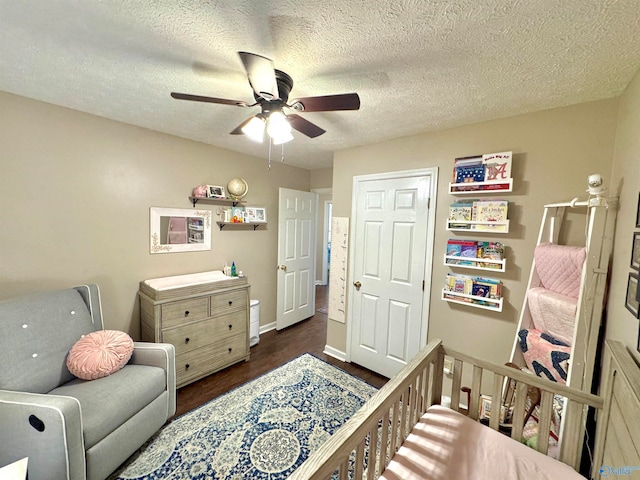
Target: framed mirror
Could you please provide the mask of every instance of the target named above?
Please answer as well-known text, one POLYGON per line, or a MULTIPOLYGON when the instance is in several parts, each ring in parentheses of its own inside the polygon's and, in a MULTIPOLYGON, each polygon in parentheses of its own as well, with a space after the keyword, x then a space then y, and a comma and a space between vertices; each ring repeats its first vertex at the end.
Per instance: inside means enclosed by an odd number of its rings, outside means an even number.
POLYGON ((211 250, 211 211, 207 210, 176 209, 172 208, 150 207, 150 254, 211 250))

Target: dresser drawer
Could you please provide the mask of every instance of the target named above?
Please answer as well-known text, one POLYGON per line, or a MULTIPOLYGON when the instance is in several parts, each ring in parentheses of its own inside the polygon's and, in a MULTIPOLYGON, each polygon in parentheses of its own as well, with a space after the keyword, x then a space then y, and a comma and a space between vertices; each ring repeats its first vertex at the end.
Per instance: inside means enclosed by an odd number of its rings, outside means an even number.
POLYGON ((248 307, 248 292, 246 288, 238 290, 234 290, 211 295, 210 297, 211 301, 211 316, 223 315, 233 311, 246 310, 248 307))
POLYGON ((188 321, 189 322, 207 318, 209 315, 209 301, 207 297, 196 298, 172 302, 161 305, 161 320, 163 329, 169 327, 176 326, 188 321))
POLYGON ((245 334, 240 334, 204 347, 184 353, 176 356, 176 382, 178 387, 196 379, 210 374, 241 359, 247 355, 247 339, 245 334))
POLYGON ((162 331, 162 341, 173 344, 176 349, 176 356, 198 348, 215 343, 216 345, 220 341, 239 334, 246 335, 246 311, 239 311, 216 318, 212 318, 195 323, 162 331))

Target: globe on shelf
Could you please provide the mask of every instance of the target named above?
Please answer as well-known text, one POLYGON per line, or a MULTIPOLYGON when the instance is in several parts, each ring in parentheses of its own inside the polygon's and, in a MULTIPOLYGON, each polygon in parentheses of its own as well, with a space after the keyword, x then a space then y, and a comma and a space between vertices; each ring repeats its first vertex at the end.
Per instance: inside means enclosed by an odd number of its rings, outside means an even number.
POLYGON ((239 200, 247 194, 248 190, 248 185, 246 181, 242 178, 234 178, 228 182, 227 187, 227 194, 228 198, 235 200, 239 200))

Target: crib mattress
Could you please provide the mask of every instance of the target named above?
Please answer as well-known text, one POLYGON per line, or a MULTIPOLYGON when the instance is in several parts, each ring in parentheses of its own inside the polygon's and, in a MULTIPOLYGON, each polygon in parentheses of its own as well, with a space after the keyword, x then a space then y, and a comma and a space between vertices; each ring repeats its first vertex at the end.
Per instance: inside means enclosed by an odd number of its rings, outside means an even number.
POLYGON ((507 480, 519 479, 554 480, 560 478, 564 480, 584 480, 584 478, 568 466, 536 451, 453 410, 439 406, 432 406, 425 413, 400 448, 381 477, 387 480, 455 480, 476 479, 507 480))

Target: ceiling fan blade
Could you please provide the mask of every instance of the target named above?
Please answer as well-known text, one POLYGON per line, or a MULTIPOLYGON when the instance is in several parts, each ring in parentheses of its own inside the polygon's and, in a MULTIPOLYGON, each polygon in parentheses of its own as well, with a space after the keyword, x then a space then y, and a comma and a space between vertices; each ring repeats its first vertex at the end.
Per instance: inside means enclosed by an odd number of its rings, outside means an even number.
POLYGON ((211 103, 231 105, 235 106, 246 107, 253 106, 248 103, 243 101, 224 99, 212 97, 194 95, 174 92, 171 92, 171 97, 181 100, 185 100, 211 103))
POLYGON ((347 93, 349 94, 344 94, 321 96, 306 97, 294 99, 291 104, 291 108, 299 111, 312 112, 347 110, 358 110, 360 107, 360 99, 357 93, 347 93))
POLYGON ((251 116, 244 121, 233 130, 229 134, 236 135, 241 135, 245 133, 242 130, 243 127, 249 123, 254 116, 251 116))
POLYGON ((279 99, 279 95, 274 66, 272 60, 259 55, 246 52, 238 52, 248 76, 249 82, 256 95, 267 100, 279 99))
POLYGON ((314 138, 320 136, 326 131, 314 124, 310 122, 296 114, 287 114, 286 117, 292 127, 310 138, 314 138))

